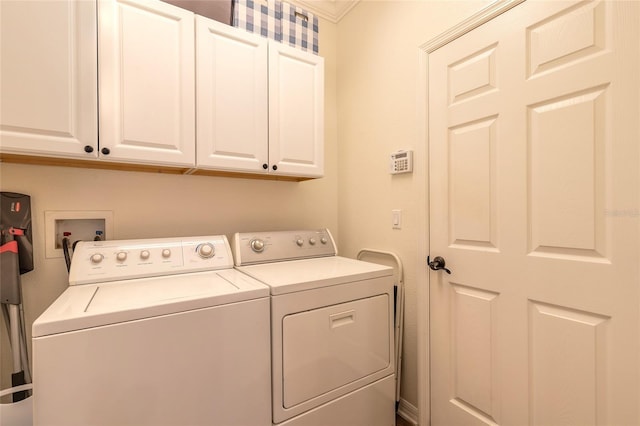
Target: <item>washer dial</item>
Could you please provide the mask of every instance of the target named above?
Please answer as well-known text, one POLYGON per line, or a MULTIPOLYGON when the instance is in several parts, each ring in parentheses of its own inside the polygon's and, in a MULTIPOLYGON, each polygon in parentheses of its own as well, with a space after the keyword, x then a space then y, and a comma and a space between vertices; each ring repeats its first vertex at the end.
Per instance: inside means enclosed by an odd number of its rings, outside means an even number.
POLYGON ((250 241, 250 245, 253 251, 259 253, 263 251, 265 246, 264 240, 260 239, 253 239, 250 241))
POLYGON ((200 257, 205 259, 213 257, 215 253, 215 249, 213 245, 210 243, 204 243, 199 245, 198 246, 196 250, 196 251, 200 257))

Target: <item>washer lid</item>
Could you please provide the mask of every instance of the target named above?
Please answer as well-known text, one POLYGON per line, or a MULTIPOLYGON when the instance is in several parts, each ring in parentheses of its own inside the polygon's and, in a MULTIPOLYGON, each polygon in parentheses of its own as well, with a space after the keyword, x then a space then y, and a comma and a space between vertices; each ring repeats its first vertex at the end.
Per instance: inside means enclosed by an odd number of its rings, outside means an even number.
POLYGON ((71 331, 170 314, 259 298, 269 296, 269 289, 257 281, 233 269, 232 269, 103 283, 70 286, 34 323, 32 330, 33 337, 37 337, 71 331))
POLYGON ((394 271, 391 267, 338 256, 269 263, 238 267, 236 268, 271 287, 271 294, 276 295, 347 283, 392 275, 394 271))

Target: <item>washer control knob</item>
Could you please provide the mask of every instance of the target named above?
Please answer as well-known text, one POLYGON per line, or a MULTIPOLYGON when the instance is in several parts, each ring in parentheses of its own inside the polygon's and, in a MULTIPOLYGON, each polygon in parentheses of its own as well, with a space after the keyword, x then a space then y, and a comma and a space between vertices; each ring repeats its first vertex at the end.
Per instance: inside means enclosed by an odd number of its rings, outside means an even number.
POLYGON ((299 238, 296 240, 296 244, 301 247, 303 246, 304 242, 305 241, 301 238, 299 238))
POLYGON ((91 255, 90 259, 93 264, 97 264, 101 263, 104 258, 104 257, 102 254, 98 253, 91 255))
POLYGON ((215 254, 215 250, 214 246, 210 243, 199 244, 196 250, 198 254, 201 258, 210 258, 215 254))
POLYGON ((263 251, 265 245, 263 240, 259 239, 253 239, 252 241, 251 239, 250 245, 253 251, 259 253, 263 251))
POLYGON ((127 257, 127 253, 125 252, 118 252, 116 256, 116 259, 121 262, 125 261, 127 257))
POLYGON ((170 257, 171 255, 171 250, 169 249, 163 249, 162 252, 162 257, 166 259, 170 257))
POLYGON ((320 240, 322 244, 327 244, 328 241, 326 237, 321 237, 321 240, 320 240))
POLYGON ((316 243, 316 239, 312 237, 312 238, 309 239, 309 244, 311 245, 315 245, 316 243))
POLYGON ((150 255, 150 252, 147 250, 142 250, 140 253, 140 257, 142 260, 146 260, 149 259, 150 255))

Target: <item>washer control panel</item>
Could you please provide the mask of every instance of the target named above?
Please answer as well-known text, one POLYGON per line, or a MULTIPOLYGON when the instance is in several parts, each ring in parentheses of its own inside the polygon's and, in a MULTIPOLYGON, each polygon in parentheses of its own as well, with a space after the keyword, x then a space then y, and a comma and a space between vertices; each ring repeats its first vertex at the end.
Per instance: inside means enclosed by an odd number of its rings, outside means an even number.
POLYGON ((95 241, 79 242, 74 250, 69 278, 70 285, 82 284, 194 272, 229 268, 233 267, 232 253, 226 236, 205 236, 201 237, 169 238, 133 240, 95 241))
POLYGON ((333 256, 338 255, 335 243, 328 229, 315 230, 262 232, 244 233, 235 233, 232 242, 232 247, 236 266, 239 266, 258 263, 273 262, 306 258, 333 256))

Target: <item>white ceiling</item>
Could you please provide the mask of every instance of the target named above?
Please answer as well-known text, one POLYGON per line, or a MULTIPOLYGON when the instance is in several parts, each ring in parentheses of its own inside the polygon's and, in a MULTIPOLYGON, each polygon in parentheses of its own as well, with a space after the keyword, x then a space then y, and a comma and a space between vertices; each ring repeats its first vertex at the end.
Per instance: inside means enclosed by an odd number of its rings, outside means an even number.
POLYGON ((350 11, 360 0, 288 0, 293 4, 295 4, 331 22, 336 23, 350 11))

